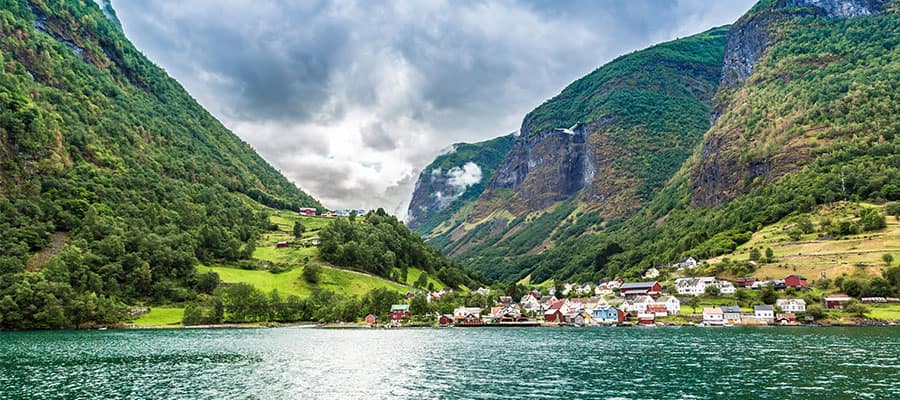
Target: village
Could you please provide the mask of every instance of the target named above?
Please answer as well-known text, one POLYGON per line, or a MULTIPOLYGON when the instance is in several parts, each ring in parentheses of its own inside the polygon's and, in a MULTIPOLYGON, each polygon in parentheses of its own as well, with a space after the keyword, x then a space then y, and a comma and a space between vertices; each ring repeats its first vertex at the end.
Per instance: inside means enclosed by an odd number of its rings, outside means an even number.
MULTIPOLYGON (((816 324, 822 311, 842 310, 849 305, 900 303, 900 298, 868 297, 856 299, 842 293, 829 293, 813 306, 799 295, 811 290, 805 276, 789 275, 781 280, 761 281, 754 278, 738 278, 733 282, 709 276, 676 278, 665 290, 659 281, 627 282, 619 278, 590 284, 565 283, 560 293, 551 287, 546 294, 533 289, 517 300, 507 295, 492 296, 495 291, 482 287, 473 293, 493 299, 493 306, 484 308, 463 306, 455 308, 452 313, 413 316, 409 304, 393 304, 385 322, 375 315, 367 315, 365 325, 372 327, 430 326, 453 327, 624 326, 658 326, 679 325, 717 327, 740 326, 791 326, 816 324), (773 292, 771 305, 761 301, 750 301, 752 305, 741 307, 734 298, 738 291, 749 293, 773 292), (700 297, 719 305, 701 307, 700 297)), ((428 301, 438 301, 450 289, 427 294, 428 301)), ((407 298, 411 301, 417 294, 408 293, 407 298)))

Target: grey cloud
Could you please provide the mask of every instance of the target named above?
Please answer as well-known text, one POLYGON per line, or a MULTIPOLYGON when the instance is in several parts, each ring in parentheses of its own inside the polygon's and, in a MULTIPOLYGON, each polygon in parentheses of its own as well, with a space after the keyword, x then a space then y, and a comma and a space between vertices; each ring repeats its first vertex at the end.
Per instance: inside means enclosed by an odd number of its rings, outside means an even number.
POLYGON ((380 1, 195 0, 188 2, 165 0, 132 1, 112 0, 127 37, 184 85, 200 102, 285 173, 328 205, 350 207, 376 199, 388 208, 408 197, 413 185, 405 181, 451 143, 483 140, 517 129, 525 113, 560 91, 564 86, 619 55, 660 42, 735 21, 755 1, 641 0, 624 2, 515 0, 431 1, 398 2, 380 1), (312 164, 326 156, 334 156, 339 162, 312 164))

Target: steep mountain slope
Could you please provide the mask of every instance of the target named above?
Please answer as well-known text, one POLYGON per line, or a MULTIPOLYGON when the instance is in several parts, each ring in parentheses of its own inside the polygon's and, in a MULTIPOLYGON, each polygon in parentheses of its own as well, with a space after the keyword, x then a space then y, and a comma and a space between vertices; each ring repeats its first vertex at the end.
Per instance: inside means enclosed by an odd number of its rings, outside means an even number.
MULTIPOLYGON (((723 57, 721 82, 708 118, 713 124, 688 158, 639 211, 629 218, 590 218, 590 205, 583 203, 584 190, 540 212, 527 214, 506 225, 494 223, 472 224, 466 234, 448 235, 432 240, 449 254, 484 271, 488 276, 511 281, 530 275, 532 283, 550 278, 587 280, 637 274, 642 270, 690 255, 703 259, 729 253, 752 238, 755 231, 798 213, 808 213, 838 200, 881 202, 900 199, 900 105, 900 50, 900 5, 897 1, 839 0, 775 0, 760 2, 730 29, 723 57)), ((490 204, 497 209, 506 206, 503 200, 520 201, 523 192, 514 185, 490 204)), ((531 158, 567 156, 565 152, 551 151, 549 156, 534 148, 531 158)), ((557 149, 578 149, 574 139, 557 149)), ((551 169, 544 173, 553 180, 562 175, 551 169)), ((548 204, 549 200, 537 197, 538 204, 548 204)), ((506 174, 522 181, 522 174, 506 174)), ((531 208, 517 203, 510 207, 531 208)), ((579 136, 578 125, 571 136, 579 136)), ((504 174, 502 166, 495 178, 504 174)))
POLYGON ((720 80, 721 61, 728 29, 723 27, 689 37, 665 43, 618 58, 575 82, 526 116, 512 149, 489 181, 487 188, 468 213, 466 223, 446 225, 430 231, 431 242, 452 256, 494 276, 497 271, 496 257, 506 258, 538 253, 585 232, 599 230, 603 221, 625 218, 640 209, 694 150, 708 127, 713 95, 720 80))
POLYGON ((423 234, 429 234, 440 225, 445 224, 444 231, 453 227, 449 220, 462 221, 468 216, 467 212, 456 214, 463 209, 471 210, 471 205, 483 192, 487 183, 511 148, 516 136, 511 134, 479 143, 459 143, 454 145, 451 150, 439 156, 420 173, 408 211, 409 218, 407 225, 423 234))
POLYGON ((107 322, 121 320, 121 301, 179 301, 195 296, 193 274, 196 261, 235 261, 252 255, 255 236, 269 225, 264 213, 255 211, 253 200, 273 208, 320 207, 318 202, 297 188, 195 102, 181 86, 139 53, 93 1, 0 0, 0 210, 0 327, 31 328, 60 326, 87 321, 107 322))

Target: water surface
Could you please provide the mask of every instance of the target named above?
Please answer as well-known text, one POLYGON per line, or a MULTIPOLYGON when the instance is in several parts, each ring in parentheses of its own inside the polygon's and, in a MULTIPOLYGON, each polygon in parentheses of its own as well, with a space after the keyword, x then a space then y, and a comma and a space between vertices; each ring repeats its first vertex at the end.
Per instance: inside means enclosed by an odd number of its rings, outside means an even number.
POLYGON ((516 399, 603 399, 744 398, 761 399, 801 399, 900 398, 900 328, 638 328, 480 329, 332 330, 296 327, 267 329, 30 332, 0 333, 0 398, 50 398, 271 399, 516 399))

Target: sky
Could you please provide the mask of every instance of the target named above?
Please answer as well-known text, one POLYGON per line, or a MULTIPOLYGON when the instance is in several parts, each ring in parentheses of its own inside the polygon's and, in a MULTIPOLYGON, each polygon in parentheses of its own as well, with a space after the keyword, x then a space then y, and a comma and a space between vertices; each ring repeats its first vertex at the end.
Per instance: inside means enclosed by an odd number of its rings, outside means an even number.
POLYGON ((755 2, 751 0, 495 1, 463 0, 332 1, 230 0, 112 0, 126 35, 142 52, 182 84, 195 99, 298 186, 332 208, 383 208, 403 218, 420 170, 455 143, 481 141, 517 131, 525 114, 563 89, 568 84, 619 55, 733 22, 755 2))

